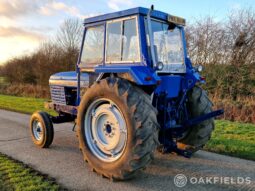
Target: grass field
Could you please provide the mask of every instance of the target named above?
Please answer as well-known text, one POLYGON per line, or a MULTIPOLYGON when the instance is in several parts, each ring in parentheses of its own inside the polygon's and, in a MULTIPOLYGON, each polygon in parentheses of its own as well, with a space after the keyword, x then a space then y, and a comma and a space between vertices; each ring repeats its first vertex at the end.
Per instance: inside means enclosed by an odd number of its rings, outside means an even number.
MULTIPOLYGON (((255 125, 246 123, 233 122, 222 120, 217 120, 215 130, 210 141, 209 141, 205 147, 205 150, 238 157, 253 160, 255 160, 255 125)), ((0 108, 10 110, 26 113, 31 113, 37 110, 41 110, 45 111, 44 107, 44 101, 46 100, 34 98, 16 97, 12 96, 0 95, 0 108)))
POLYGON ((216 121, 216 127, 212 135, 211 139, 207 144, 205 147, 205 151, 206 150, 219 153, 237 157, 253 160, 255 160, 255 125, 253 124, 234 122, 227 121, 223 120, 220 120, 216 121))
POLYGON ((0 154, 0 190, 3 191, 40 191, 44 190, 51 191, 56 191, 62 189, 59 185, 56 184, 54 180, 52 180, 46 176, 42 175, 21 163, 7 157, 7 156, 0 154))
POLYGON ((24 97, 20 97, 4 95, 0 94, 0 108, 3 109, 20 112, 23 113, 30 114, 36 111, 42 110, 40 111, 46 111, 54 115, 55 113, 54 111, 50 111, 45 109, 44 106, 44 102, 48 101, 44 99, 32 98, 24 97))

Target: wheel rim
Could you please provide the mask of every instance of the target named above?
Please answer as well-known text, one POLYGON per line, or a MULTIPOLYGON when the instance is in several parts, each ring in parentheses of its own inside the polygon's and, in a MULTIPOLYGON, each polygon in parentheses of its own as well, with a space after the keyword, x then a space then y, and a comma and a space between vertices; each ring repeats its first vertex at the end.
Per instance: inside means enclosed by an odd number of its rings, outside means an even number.
POLYGON ((87 144, 89 148, 96 157, 106 162, 111 162, 115 161, 120 158, 124 151, 126 145, 127 139, 127 128, 125 120, 122 113, 115 103, 107 99, 98 99, 89 106, 87 111, 85 115, 85 120, 84 122, 85 126, 84 131, 87 144))
POLYGON ((33 122, 33 126, 32 126, 34 138, 38 141, 41 141, 43 137, 43 130, 41 122, 40 122, 36 120, 34 121, 33 122))

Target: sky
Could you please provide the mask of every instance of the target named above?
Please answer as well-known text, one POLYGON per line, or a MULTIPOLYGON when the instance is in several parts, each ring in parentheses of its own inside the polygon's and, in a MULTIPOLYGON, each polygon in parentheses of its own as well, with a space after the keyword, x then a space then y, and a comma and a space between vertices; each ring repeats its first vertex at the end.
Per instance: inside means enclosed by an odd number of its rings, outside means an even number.
POLYGON ((86 0, 0 0, 0 64, 2 64, 13 57, 31 53, 44 41, 52 37, 56 32, 59 26, 63 23, 66 18, 75 17, 82 19, 100 14, 103 14, 140 6, 149 8, 153 3, 155 9, 174 15, 184 17, 188 22, 192 22, 192 20, 206 16, 212 16, 219 21, 225 19, 231 11, 237 11, 243 8, 251 8, 255 11, 255 0, 156 0, 86 0))

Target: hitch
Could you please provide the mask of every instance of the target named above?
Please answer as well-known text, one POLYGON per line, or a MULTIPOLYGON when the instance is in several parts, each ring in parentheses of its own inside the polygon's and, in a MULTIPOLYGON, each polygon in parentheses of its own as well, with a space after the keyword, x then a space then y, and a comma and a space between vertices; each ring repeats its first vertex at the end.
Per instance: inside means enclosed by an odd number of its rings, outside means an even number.
MULTIPOLYGON (((178 148, 178 147, 175 141, 173 140, 168 140, 166 139, 162 141, 162 145, 161 146, 158 150, 163 153, 169 153, 174 152, 178 154, 179 155, 183 156, 187 158, 189 158, 192 156, 192 152, 187 149, 182 149, 178 148)), ((188 120, 183 123, 183 125, 177 126, 175 124, 175 127, 180 128, 192 126, 200 123, 208 119, 213 118, 217 116, 222 115, 224 112, 224 110, 220 109, 222 110, 217 110, 201 116, 188 120)))
POLYGON ((164 154, 168 153, 172 153, 173 152, 177 154, 185 157, 186 158, 191 158, 192 154, 192 152, 186 149, 182 149, 178 148, 177 143, 173 141, 165 140, 165 143, 158 148, 158 151, 164 154))
POLYGON ((223 109, 219 109, 221 110, 217 110, 201 116, 188 120, 185 122, 184 123, 183 127, 184 125, 184 127, 191 126, 201 123, 201 122, 211 118, 213 118, 217 116, 221 115, 225 112, 224 111, 223 109))

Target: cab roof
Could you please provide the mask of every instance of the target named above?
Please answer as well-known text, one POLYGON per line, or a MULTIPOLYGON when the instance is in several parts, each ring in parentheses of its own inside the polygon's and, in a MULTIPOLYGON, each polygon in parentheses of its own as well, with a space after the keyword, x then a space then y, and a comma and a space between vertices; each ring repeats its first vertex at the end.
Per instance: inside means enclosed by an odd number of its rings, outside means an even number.
MULTIPOLYGON (((139 15, 137 14, 143 15, 147 15, 150 9, 142 7, 135 7, 137 8, 133 8, 125 10, 112 13, 105 14, 93 17, 87 18, 84 21, 84 25, 98 22, 102 22, 107 20, 118 19, 118 18, 130 16, 135 15, 139 15)), ((153 10, 151 14, 151 17, 162 20, 166 21, 168 20, 169 14, 160 11, 154 10, 153 10)))

